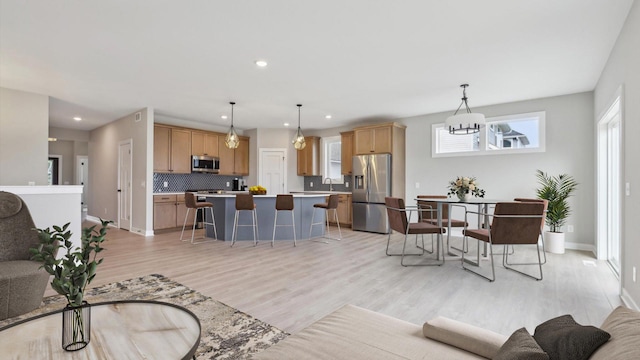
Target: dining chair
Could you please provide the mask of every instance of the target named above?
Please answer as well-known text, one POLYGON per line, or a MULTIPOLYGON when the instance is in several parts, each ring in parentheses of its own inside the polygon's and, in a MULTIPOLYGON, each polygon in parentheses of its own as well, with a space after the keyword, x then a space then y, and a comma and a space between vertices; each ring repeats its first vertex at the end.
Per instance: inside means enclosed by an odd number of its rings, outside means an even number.
MULTIPOLYGON (((342 237, 340 225, 338 217, 337 210, 339 203, 339 194, 333 194, 328 196, 328 199, 326 203, 317 203, 313 205, 313 210, 309 232, 309 239, 312 239, 311 235, 314 225, 321 225, 325 226, 326 221, 326 227, 327 235, 321 238, 332 240, 341 240, 342 237), (338 228, 339 236, 336 238, 330 236, 329 215, 331 210, 333 210, 334 217, 338 228), (325 210, 325 221, 319 222, 314 222, 316 210, 325 210)), ((320 242, 329 243, 326 241, 318 241, 320 242)))
POLYGON ((402 198, 386 197, 385 202, 390 230, 388 236, 386 251, 386 256, 401 256, 401 266, 441 266, 444 262, 444 247, 442 243, 442 234, 446 232, 444 228, 431 224, 423 222, 411 223, 411 215, 420 211, 419 207, 411 208, 407 208, 402 198), (414 264, 405 264, 404 261, 405 256, 423 256, 426 251, 424 244, 424 234, 437 234, 437 249, 443 248, 441 261, 439 256, 440 251, 436 251, 436 261, 425 262, 414 264), (416 242, 418 234, 422 236, 422 248, 422 253, 418 254, 411 253, 407 254, 406 251, 407 239, 410 234, 416 234, 416 242), (404 234, 403 248, 401 253, 389 253, 390 242, 393 231, 404 234))
MULTIPOLYGON (((181 241, 186 241, 187 239, 183 240, 183 236, 188 219, 189 213, 192 210, 194 210, 194 219, 192 227, 191 244, 197 244, 205 241, 194 242, 194 238, 196 225, 197 221, 196 220, 199 212, 202 211, 203 224, 206 229, 206 225, 212 225, 214 232, 214 237, 212 240, 217 240, 217 232, 213 207, 213 204, 209 202, 197 202, 195 196, 192 192, 185 192, 184 198, 187 210, 184 221, 180 238, 181 241), (206 215, 205 213, 206 209, 210 209, 211 222, 206 222, 206 215)), ((206 230, 205 232, 205 238, 206 236, 206 230)))
MULTIPOLYGON (((501 254, 503 259, 503 266, 508 269, 538 280, 543 278, 539 243, 540 221, 544 217, 543 204, 530 202, 498 202, 495 207, 493 214, 484 213, 476 211, 466 210, 465 215, 465 222, 469 213, 470 214, 492 217, 490 228, 472 229, 464 228, 463 233, 465 242, 469 237, 478 240, 478 245, 483 241, 489 245, 489 259, 491 263, 491 278, 464 265, 469 264, 480 268, 480 250, 478 246, 477 259, 475 263, 465 258, 465 252, 462 253, 462 268, 493 282, 495 278, 495 269, 492 245, 536 245, 538 262, 533 264, 539 267, 539 277, 524 272, 511 267, 508 262, 509 252, 505 251, 501 254)), ((528 263, 516 264, 519 265, 528 265, 528 263)))
POLYGON ((258 227, 257 219, 256 206, 253 199, 253 195, 249 193, 250 194, 236 194, 235 205, 236 209, 234 219, 234 226, 232 236, 232 240, 231 247, 235 244, 237 236, 237 231, 238 227, 243 226, 251 226, 253 229, 253 234, 254 246, 256 246, 258 242, 257 232, 257 225, 258 227), (239 216, 242 211, 250 211, 252 218, 252 224, 239 225, 239 216))
POLYGON ((543 203, 544 206, 543 209, 545 216, 541 219, 540 234, 540 240, 542 245, 543 255, 543 260, 542 264, 546 264, 547 261, 546 254, 544 238, 544 228, 547 210, 548 208, 548 200, 544 199, 530 198, 515 198, 514 201, 519 202, 524 202, 543 203))
MULTIPOLYGON (((464 228, 466 224, 464 220, 452 219, 449 213, 449 207, 457 207, 462 208, 464 212, 467 208, 463 205, 451 204, 442 204, 441 207, 442 211, 441 218, 441 226, 448 229, 447 244, 447 248, 453 248, 459 251, 466 251, 449 245, 451 231, 450 233, 451 228, 464 228)), ((437 214, 438 204, 436 201, 422 200, 418 200, 417 203, 421 211, 419 213, 419 218, 421 222, 425 222, 434 225, 438 225, 438 212, 437 214)), ((416 199, 447 199, 448 195, 418 195, 416 199)), ((458 255, 452 253, 450 255, 458 255)))

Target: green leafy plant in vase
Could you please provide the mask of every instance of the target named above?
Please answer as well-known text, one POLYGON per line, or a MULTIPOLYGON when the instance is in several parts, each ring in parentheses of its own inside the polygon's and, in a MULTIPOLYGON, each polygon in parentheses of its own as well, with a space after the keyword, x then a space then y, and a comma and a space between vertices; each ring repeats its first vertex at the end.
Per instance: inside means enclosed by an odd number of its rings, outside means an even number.
POLYGON ((568 199, 576 190, 578 186, 578 182, 571 176, 567 174, 563 174, 555 176, 551 176, 541 170, 537 170, 536 174, 540 187, 536 191, 538 198, 548 200, 548 207, 546 215, 546 222, 549 227, 550 231, 545 237, 545 241, 549 244, 549 252, 558 253, 564 253, 564 234, 561 230, 562 226, 566 223, 567 219, 571 213, 571 209, 568 203, 568 199))
POLYGON ((71 239, 72 233, 68 230, 69 222, 62 227, 56 226, 44 229, 36 229, 40 240, 40 245, 35 248, 31 248, 32 260, 42 262, 42 266, 53 278, 50 286, 59 294, 64 296, 67 301, 67 306, 63 312, 63 349, 68 350, 78 350, 85 347, 90 342, 90 308, 84 299, 86 287, 95 278, 97 267, 104 259, 96 256, 105 249, 101 245, 106 239, 107 226, 113 221, 101 220, 102 227, 96 231, 96 225, 82 229, 81 248, 74 247, 71 239), (67 251, 60 259, 55 256, 61 248, 67 251))

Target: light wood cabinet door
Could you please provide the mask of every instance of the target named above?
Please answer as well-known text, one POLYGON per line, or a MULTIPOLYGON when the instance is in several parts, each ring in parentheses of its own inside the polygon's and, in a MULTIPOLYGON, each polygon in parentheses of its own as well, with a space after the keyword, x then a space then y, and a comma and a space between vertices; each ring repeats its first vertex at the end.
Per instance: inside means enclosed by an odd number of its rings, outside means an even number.
POLYGON ((239 139, 239 145, 234 154, 234 175, 249 175, 249 139, 241 137, 239 139))
POLYGON ((353 171, 353 162, 352 158, 354 153, 354 131, 341 133, 341 175, 352 175, 353 171))
POLYGON ((196 131, 192 131, 191 142, 191 151, 192 155, 199 156, 205 156, 218 157, 218 134, 205 132, 196 131))
POLYGON ((359 130, 355 130, 355 150, 358 155, 366 154, 385 153, 392 153, 392 126, 382 126, 373 128, 359 130))
POLYGON ((339 197, 339 204, 337 209, 338 215, 338 219, 341 225, 351 226, 352 222, 351 217, 351 195, 341 194, 339 197))
MULTIPOLYGON (((185 222, 185 218, 187 213, 188 208, 186 206, 184 201, 178 201, 176 204, 176 217, 175 222, 177 227, 182 227, 185 222)), ((192 227, 194 223, 194 216, 196 209, 192 209, 189 212, 189 217, 187 218, 186 225, 188 227, 192 227)))
POLYGON ((187 130, 173 128, 175 129, 171 129, 171 173, 184 173, 186 174, 191 173, 191 131, 187 130))
POLYGON ((234 149, 230 149, 225 146, 224 141, 224 136, 219 136, 219 158, 220 164, 219 175, 233 175, 235 166, 235 161, 234 157, 235 153, 234 149))
POLYGON ((306 145, 304 149, 296 151, 297 153, 297 176, 315 176, 320 175, 319 166, 319 157, 320 137, 310 136, 305 138, 306 145))
POLYGON ((171 140, 171 130, 169 127, 159 126, 155 125, 154 128, 154 172, 158 172, 162 173, 170 172, 171 140))
POLYGON ((176 227, 176 195, 156 195, 153 197, 154 205, 154 230, 168 229, 176 227))

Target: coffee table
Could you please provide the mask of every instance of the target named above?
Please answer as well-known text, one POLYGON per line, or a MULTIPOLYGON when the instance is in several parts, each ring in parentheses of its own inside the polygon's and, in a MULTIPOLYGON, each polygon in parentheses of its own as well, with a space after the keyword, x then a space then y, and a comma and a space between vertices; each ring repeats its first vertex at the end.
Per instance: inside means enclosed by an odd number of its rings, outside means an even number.
POLYGON ((176 305, 162 302, 142 300, 114 301, 91 304, 91 339, 86 348, 72 352, 68 352, 62 349, 62 319, 61 310, 20 321, 0 329, 0 358, 5 359, 157 359, 188 359, 193 357, 200 342, 201 328, 199 320, 191 311, 176 305))

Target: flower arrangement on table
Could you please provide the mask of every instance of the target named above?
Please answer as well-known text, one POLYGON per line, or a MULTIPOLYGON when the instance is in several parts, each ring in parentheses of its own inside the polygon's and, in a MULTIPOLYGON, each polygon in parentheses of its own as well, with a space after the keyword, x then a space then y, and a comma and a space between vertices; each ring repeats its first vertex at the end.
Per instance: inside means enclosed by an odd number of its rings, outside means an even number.
POLYGON ((255 185, 257 186, 252 186, 249 188, 249 192, 254 195, 266 195, 267 191, 267 189, 260 185, 255 185))
POLYGON ((447 195, 451 196, 456 195, 460 200, 464 200, 467 195, 470 194, 473 196, 483 198, 485 194, 485 191, 477 186, 476 179, 475 177, 457 177, 455 181, 450 181, 448 188, 449 190, 447 195))

